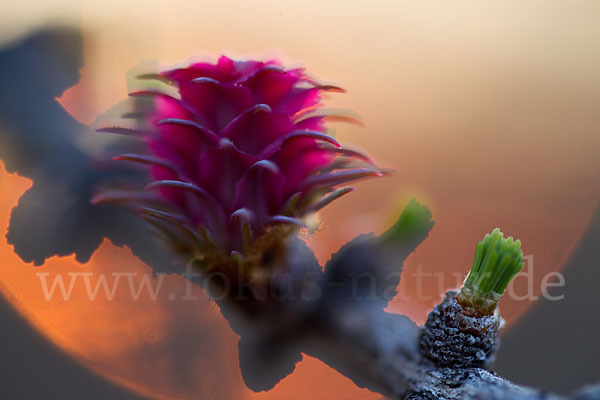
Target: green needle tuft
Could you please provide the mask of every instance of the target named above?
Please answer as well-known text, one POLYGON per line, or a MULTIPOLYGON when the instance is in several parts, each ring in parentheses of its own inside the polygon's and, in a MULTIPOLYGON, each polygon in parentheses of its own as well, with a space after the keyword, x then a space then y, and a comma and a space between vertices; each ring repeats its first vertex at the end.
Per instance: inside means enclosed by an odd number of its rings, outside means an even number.
POLYGON ((511 237, 505 238, 499 228, 495 228, 492 232, 488 234, 477 244, 473 264, 460 292, 458 298, 461 305, 471 308, 482 314, 492 314, 511 280, 523 268, 523 254, 520 240, 515 240, 511 237))
POLYGON ((408 203, 398 219, 389 229, 380 236, 382 243, 389 245, 395 248, 401 247, 406 248, 413 248, 425 238, 434 225, 432 218, 432 214, 429 208, 419 203, 416 199, 412 199, 408 203))

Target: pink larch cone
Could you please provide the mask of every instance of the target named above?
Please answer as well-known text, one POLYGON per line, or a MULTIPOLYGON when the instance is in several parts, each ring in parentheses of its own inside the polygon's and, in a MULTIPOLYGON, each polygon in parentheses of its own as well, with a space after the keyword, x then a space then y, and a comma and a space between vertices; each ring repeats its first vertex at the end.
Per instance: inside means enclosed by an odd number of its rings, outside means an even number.
MULTIPOLYGON (((216 64, 197 63, 151 76, 176 87, 180 96, 172 96, 164 92, 153 90, 130 93, 133 97, 150 96, 153 100, 152 111, 138 114, 140 130, 134 133, 143 135, 147 149, 147 154, 122 154, 114 159, 142 163, 148 167, 151 180, 144 193, 104 192, 94 199, 96 203, 115 201, 128 203, 162 232, 179 254, 201 256, 208 267, 232 260, 258 260, 266 248, 278 247, 288 235, 304 225, 303 218, 353 189, 338 186, 362 178, 383 175, 367 157, 356 151, 343 148, 333 137, 327 134, 324 125, 327 114, 320 109, 321 94, 325 91, 341 89, 331 85, 323 85, 306 76, 302 68, 284 69, 278 61, 238 61, 222 56, 216 64)), ((123 133, 125 128, 106 128, 100 131, 123 133)))

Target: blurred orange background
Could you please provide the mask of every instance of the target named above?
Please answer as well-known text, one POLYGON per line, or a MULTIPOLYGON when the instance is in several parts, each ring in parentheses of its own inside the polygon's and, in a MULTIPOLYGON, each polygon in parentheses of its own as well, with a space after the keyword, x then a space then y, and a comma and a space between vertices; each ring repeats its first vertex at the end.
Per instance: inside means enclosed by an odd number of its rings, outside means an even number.
MULTIPOLYGON (((3 2, 0 6, 0 41, 5 43, 48 24, 69 24, 83 29, 85 62, 80 82, 57 100, 77 119, 87 124, 127 95, 126 72, 142 62, 166 66, 187 61, 191 56, 278 57, 291 64, 303 63, 311 73, 326 81, 338 83, 349 91, 324 100, 327 106, 349 108, 362 114, 365 127, 333 124, 339 141, 366 150, 377 161, 398 171, 395 176, 359 183, 359 190, 328 207, 321 213, 322 229, 307 240, 323 263, 336 248, 360 233, 385 230, 412 196, 431 206, 436 224, 428 238, 405 263, 400 296, 389 305, 390 311, 405 313, 421 324, 444 290, 456 287, 468 269, 476 242, 495 226, 523 241, 535 297, 539 295, 545 274, 561 269, 597 206, 600 195, 600 23, 600 1, 507 1, 503 2, 381 1, 255 1, 139 1, 111 2, 63 0, 53 1, 3 2), (416 271, 427 274, 424 286, 416 285, 416 271)), ((44 299, 37 272, 49 272, 48 282, 57 274, 72 272, 113 273, 125 270, 150 275, 152 271, 125 249, 105 242, 86 266, 69 257, 54 258, 38 269, 21 261, 2 237, 0 244, 0 290, 17 309, 52 342, 100 374, 142 394, 156 398, 315 399, 375 399, 381 396, 356 387, 353 383, 319 361, 308 357, 270 393, 253 394, 244 387, 237 364, 237 337, 199 288, 193 288, 198 301, 141 298, 134 302, 123 284, 111 302, 101 295, 90 302, 82 285, 75 285, 70 301, 44 299), (172 350, 183 341, 187 345, 184 354, 172 350)), ((31 183, 2 169, 0 173, 0 232, 6 232, 10 211, 31 183)), ((505 298, 500 305, 509 324, 524 313, 534 301, 505 298)), ((165 292, 184 293, 184 278, 167 276, 163 283, 165 292)), ((529 283, 524 277, 515 280, 514 293, 526 294, 529 283)))

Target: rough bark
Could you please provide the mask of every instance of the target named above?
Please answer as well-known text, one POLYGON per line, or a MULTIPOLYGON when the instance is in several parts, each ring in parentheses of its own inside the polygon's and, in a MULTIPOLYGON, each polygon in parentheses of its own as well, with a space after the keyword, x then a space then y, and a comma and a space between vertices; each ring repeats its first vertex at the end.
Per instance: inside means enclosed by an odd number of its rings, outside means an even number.
MULTIPOLYGON (((352 380, 356 385, 382 394, 390 399, 483 400, 600 400, 600 385, 585 388, 571 397, 563 397, 541 390, 519 386, 485 369, 491 361, 497 341, 496 334, 473 339, 463 334, 460 340, 450 335, 457 326, 432 323, 427 327, 439 330, 432 336, 422 336, 422 329, 407 317, 385 311, 388 301, 395 296, 403 261, 427 235, 433 225, 429 210, 414 203, 412 208, 404 212, 392 229, 382 236, 361 235, 341 248, 322 269, 310 250, 299 240, 289 244, 290 256, 282 267, 275 269, 282 274, 273 274, 271 284, 281 298, 275 302, 250 300, 220 302, 221 310, 240 337, 239 352, 242 375, 248 387, 256 391, 269 390, 292 371, 303 353, 319 359, 352 380), (431 338, 451 347, 459 341, 471 340, 473 347, 465 346, 465 352, 448 348, 436 355, 451 356, 443 362, 421 347, 431 338), (483 351, 485 361, 475 356, 479 350, 483 351), (468 360, 460 359, 463 352, 468 360)), ((453 309, 447 302, 433 309, 433 320, 453 309)), ((477 326, 499 327, 501 319, 497 314, 477 326)))

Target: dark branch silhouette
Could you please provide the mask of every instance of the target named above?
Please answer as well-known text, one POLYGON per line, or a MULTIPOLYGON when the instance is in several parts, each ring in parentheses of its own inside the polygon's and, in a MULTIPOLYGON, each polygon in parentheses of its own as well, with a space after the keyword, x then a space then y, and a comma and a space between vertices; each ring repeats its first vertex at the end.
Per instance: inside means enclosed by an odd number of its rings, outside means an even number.
MULTIPOLYGON (((40 32, 0 51, 0 155, 8 171, 32 179, 33 185, 19 200, 19 204, 12 211, 7 239, 14 247, 17 254, 25 261, 40 265, 49 257, 74 254, 79 262, 87 262, 105 237, 118 246, 127 245, 140 258, 156 271, 171 271, 171 259, 160 243, 147 230, 144 223, 116 206, 96 206, 89 203, 93 192, 103 181, 118 179, 114 170, 100 169, 97 162, 76 145, 77 141, 96 134, 88 127, 75 120, 55 99, 79 81, 79 69, 83 66, 81 34, 76 30, 57 28, 40 32)), ((123 142, 123 146, 132 146, 129 142, 123 142)))

